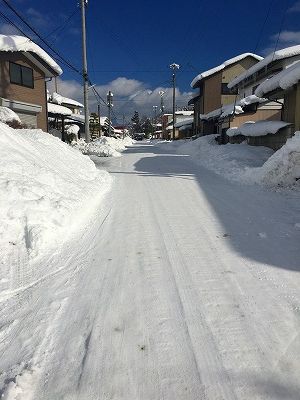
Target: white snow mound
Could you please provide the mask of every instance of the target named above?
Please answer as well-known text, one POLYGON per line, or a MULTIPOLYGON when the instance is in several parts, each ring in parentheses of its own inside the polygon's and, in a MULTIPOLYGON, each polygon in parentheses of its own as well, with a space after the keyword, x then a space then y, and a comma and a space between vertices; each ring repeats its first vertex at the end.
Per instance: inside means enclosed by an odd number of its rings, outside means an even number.
POLYGON ((20 123, 21 123, 21 121, 18 115, 12 110, 6 107, 4 107, 0 106, 0 122, 8 123, 11 122, 16 121, 20 123))
POLYGON ((91 160, 58 139, 40 130, 19 129, 13 129, 0 122, 0 243, 4 264, 7 268, 3 267, 0 273, 0 279, 8 273, 7 269, 13 261, 11 256, 16 253, 32 257, 40 255, 50 246, 55 246, 82 221, 87 217, 90 212, 98 206, 101 199, 110 187, 111 178, 107 172, 97 170, 94 164, 91 160))
POLYGON ((123 139, 117 139, 110 137, 102 137, 87 144, 83 139, 76 142, 72 143, 73 146, 84 154, 92 156, 105 157, 121 157, 121 152, 125 150, 129 146, 133 145, 133 140, 127 136, 123 139))

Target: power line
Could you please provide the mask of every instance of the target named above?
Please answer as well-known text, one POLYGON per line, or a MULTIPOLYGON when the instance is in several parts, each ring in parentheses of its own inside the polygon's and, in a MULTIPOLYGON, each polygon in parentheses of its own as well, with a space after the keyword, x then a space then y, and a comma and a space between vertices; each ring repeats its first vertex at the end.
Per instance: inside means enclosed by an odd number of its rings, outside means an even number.
POLYGON ((272 62, 275 56, 275 53, 277 49, 277 48, 280 38, 282 31, 286 16, 289 4, 289 0, 286 0, 286 4, 283 15, 281 20, 280 29, 277 38, 273 54, 272 60, 272 62))
POLYGON ((256 45, 254 49, 254 52, 255 54, 257 50, 261 40, 263 32, 265 28, 267 21, 269 18, 272 6, 274 2, 274 0, 270 0, 269 7, 268 7, 266 15, 262 26, 257 40, 256 45))
MULTIPOLYGON (((64 63, 70 68, 81 75, 83 74, 67 60, 63 57, 46 41, 44 39, 36 30, 36 29, 32 27, 16 9, 6 0, 2 0, 9 9, 16 15, 17 15, 20 20, 41 40, 42 44, 43 43, 55 54, 59 57, 60 60, 64 63)), ((25 36, 31 40, 31 39, 28 35, 23 32, 22 32, 25 36)), ((19 28, 18 29, 21 31, 19 28)))

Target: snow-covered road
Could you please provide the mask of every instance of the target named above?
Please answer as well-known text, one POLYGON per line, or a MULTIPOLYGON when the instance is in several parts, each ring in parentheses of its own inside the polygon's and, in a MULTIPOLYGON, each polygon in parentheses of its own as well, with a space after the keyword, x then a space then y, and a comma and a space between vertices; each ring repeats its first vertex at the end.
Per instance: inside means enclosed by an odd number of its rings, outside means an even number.
POLYGON ((234 184, 192 163, 187 156, 170 153, 163 147, 142 143, 127 150, 121 158, 100 160, 99 167, 107 169, 115 178, 112 191, 107 197, 105 206, 81 232, 48 259, 49 269, 54 272, 1 303, 0 354, 0 376, 5 399, 13 400, 107 400, 222 400, 267 400, 300 399, 300 244, 300 205, 298 193, 275 193, 257 187, 234 184))

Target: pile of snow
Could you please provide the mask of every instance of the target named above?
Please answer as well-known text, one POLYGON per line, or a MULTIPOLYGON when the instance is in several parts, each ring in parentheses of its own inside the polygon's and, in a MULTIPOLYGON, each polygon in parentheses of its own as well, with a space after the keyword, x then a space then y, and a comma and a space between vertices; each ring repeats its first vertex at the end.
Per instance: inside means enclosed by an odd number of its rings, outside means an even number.
POLYGON ((0 244, 3 263, 0 272, 0 283, 9 276, 15 254, 19 260, 43 255, 51 246, 55 247, 80 225, 98 205, 103 196, 110 187, 111 179, 108 173, 97 169, 92 161, 53 136, 40 130, 20 129, 13 129, 0 122, 0 244))
POLYGON ((229 136, 242 135, 248 137, 253 137, 264 136, 268 134, 275 134, 281 129, 292 124, 282 121, 267 121, 263 120, 261 121, 249 121, 240 126, 239 128, 235 127, 230 128, 225 132, 229 136))
POLYGON ((215 139, 217 135, 209 135, 201 137, 193 141, 179 141, 175 144, 170 144, 168 148, 180 154, 190 155, 195 162, 218 174, 223 176, 230 180, 244 184, 257 184, 273 188, 282 187, 300 187, 300 132, 296 132, 292 138, 287 140, 286 144, 276 152, 268 148, 261 146, 250 146, 245 142, 238 144, 234 144, 218 145, 215 139))
POLYGON ((190 155, 196 163, 201 165, 212 171, 233 181, 237 181, 243 183, 254 183, 249 176, 244 174, 250 169, 262 166, 267 159, 273 154, 273 150, 260 146, 258 147, 250 146, 245 142, 241 144, 234 144, 218 145, 215 139, 218 135, 206 135, 195 140, 186 142, 182 144, 177 145, 176 152, 180 154, 190 155))
POLYGON ((221 64, 220 65, 201 73, 195 77, 191 83, 191 88, 195 88, 197 83, 203 79, 218 72, 231 65, 242 60, 247 57, 252 57, 256 59, 257 60, 262 60, 263 58, 255 54, 251 53, 244 53, 235 57, 225 61, 221 64))
POLYGON ((270 78, 266 80, 257 87, 255 93, 258 96, 262 96, 276 89, 281 89, 285 90, 291 88, 293 85, 298 83, 300 79, 300 62, 298 62, 285 69, 279 73, 270 78))
POLYGON ((70 124, 72 125, 68 125, 66 129, 66 133, 69 135, 74 134, 74 135, 78 135, 79 130, 80 130, 79 126, 75 124, 70 124))
POLYGON ((249 173, 254 173, 256 177, 256 181, 268 186, 291 186, 297 184, 300 188, 300 132, 296 132, 292 138, 288 139, 285 145, 271 156, 262 167, 253 171, 249 171, 249 173))
POLYGON ((86 143, 84 139, 79 139, 81 140, 72 142, 72 146, 77 150, 86 155, 92 156, 103 157, 119 157, 121 156, 120 152, 117 151, 109 145, 108 144, 104 144, 98 141, 94 141, 89 143, 86 143))
POLYGON ((62 70, 56 62, 41 48, 36 44, 29 39, 23 36, 11 35, 4 35, 0 34, 0 51, 13 52, 19 52, 34 53, 39 57, 55 71, 58 75, 62 75, 62 70))
POLYGON ((15 121, 19 123, 21 123, 21 121, 18 115, 12 110, 6 107, 4 107, 0 106, 0 122, 6 123, 10 123, 15 121))
MULTIPOLYGON (((271 53, 266 57, 257 63, 241 74, 239 75, 228 84, 228 88, 232 88, 237 85, 244 80, 260 70, 264 68, 272 62, 278 60, 292 57, 300 55, 300 45, 296 45, 276 51, 271 53)), ((261 94, 254 93, 259 96, 261 94)))
POLYGON ((96 156, 101 157, 120 157, 122 151, 126 150, 126 147, 130 146, 135 142, 131 138, 127 137, 123 139, 117 139, 110 137, 102 137, 90 143, 86 143, 83 139, 77 142, 72 143, 72 146, 82 152, 83 154, 96 156))

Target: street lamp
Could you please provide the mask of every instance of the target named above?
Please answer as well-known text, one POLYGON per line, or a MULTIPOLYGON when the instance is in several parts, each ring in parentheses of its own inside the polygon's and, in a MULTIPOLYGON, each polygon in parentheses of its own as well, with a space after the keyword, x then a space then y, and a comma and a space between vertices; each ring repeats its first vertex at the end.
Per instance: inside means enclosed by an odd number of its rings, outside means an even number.
POLYGON ((160 92, 159 90, 159 94, 161 98, 161 105, 160 109, 162 114, 164 113, 164 104, 163 97, 165 93, 162 89, 160 92))
POLYGON ((174 63, 170 65, 170 69, 174 70, 173 71, 172 75, 173 91, 173 126, 172 139, 175 140, 175 103, 175 93, 176 75, 176 71, 179 70, 180 66, 179 64, 174 63))

